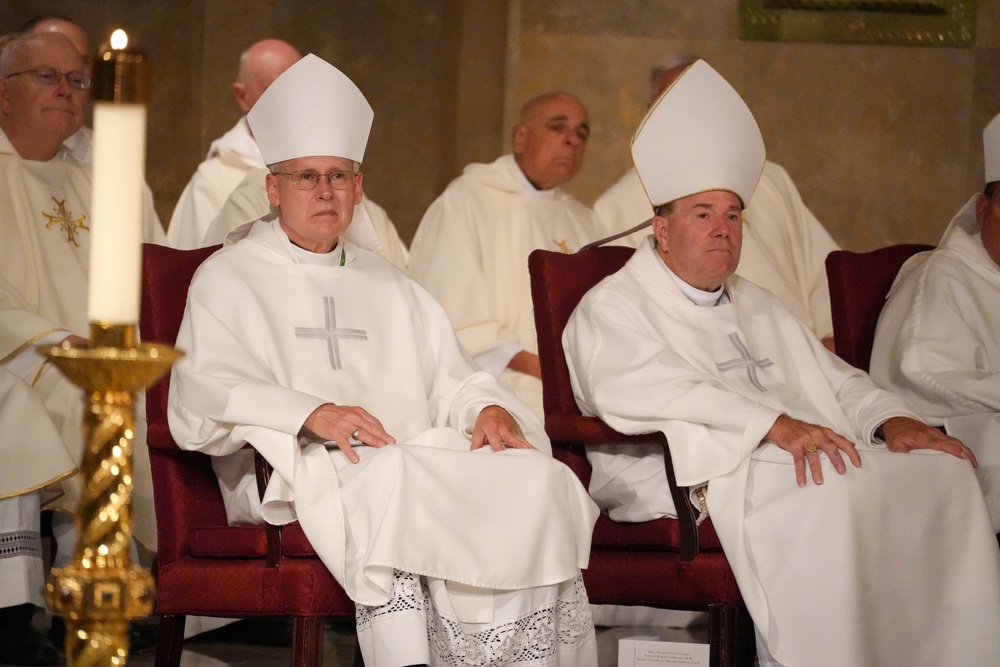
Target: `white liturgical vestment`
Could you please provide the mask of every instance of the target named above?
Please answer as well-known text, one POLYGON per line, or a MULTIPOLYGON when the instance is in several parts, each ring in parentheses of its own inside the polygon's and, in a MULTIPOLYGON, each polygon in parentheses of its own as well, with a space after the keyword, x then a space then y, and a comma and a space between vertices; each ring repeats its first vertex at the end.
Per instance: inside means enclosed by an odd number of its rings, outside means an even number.
POLYGON ((0 608, 27 603, 44 607, 44 588, 45 578, 39 529, 41 506, 51 500, 61 481, 76 472, 76 463, 68 451, 39 396, 23 381, 0 365, 0 608))
MULTIPOLYGON (((740 261, 736 274, 773 292, 793 314, 805 323, 821 339, 833 335, 829 291, 825 268, 825 259, 829 253, 840 248, 803 202, 800 194, 785 169, 771 161, 765 163, 757 189, 744 210, 743 241, 740 261)), ((596 201, 594 209, 603 226, 602 236, 610 236, 635 226, 654 215, 635 169, 631 169, 596 201)), ((648 229, 617 239, 613 243, 635 247, 650 233, 648 229)))
MULTIPOLYGON (((4 133, 0 131, 0 209, 6 213, 4 223, 0 225, 0 364, 33 386, 45 404, 66 445, 77 461, 82 454, 82 392, 33 349, 36 344, 55 344, 71 333, 86 338, 90 335, 87 313, 92 166, 77 161, 65 147, 48 162, 21 159, 4 133)), ((136 479, 132 505, 136 536, 147 546, 155 546, 155 528, 148 460, 145 450, 144 402, 139 401, 136 415, 135 464, 136 479)), ((158 239, 159 224, 149 196, 144 198, 143 236, 147 240, 158 239)), ((73 511, 79 494, 75 484, 67 483, 58 507, 73 511)))
MULTIPOLYGON (((231 231, 244 224, 271 214, 271 207, 267 198, 265 180, 268 170, 265 166, 250 171, 229 195, 221 209, 212 221, 200 245, 207 246, 221 244, 231 231)), ((400 269, 406 269, 408 252, 388 214, 378 205, 365 196, 362 201, 355 209, 353 220, 357 221, 361 215, 368 216, 377 235, 379 253, 400 269)), ((353 224, 348 231, 357 225, 353 224)))
POLYGON ((598 238, 597 218, 592 211, 563 190, 535 191, 509 154, 489 164, 469 164, 425 213, 411 245, 409 272, 444 306, 462 343, 488 370, 495 371, 542 418, 541 380, 505 367, 519 349, 538 354, 527 266, 528 255, 537 248, 570 253, 598 238), (511 350, 494 364, 482 359, 482 355, 504 348, 511 350))
MULTIPOLYGON (((200 163, 181 195, 174 209, 166 234, 167 245, 180 249, 189 249, 201 247, 211 222, 221 209, 228 196, 251 170, 264 166, 257 144, 250 131, 246 118, 242 117, 235 126, 213 142, 204 161, 200 163)), ((259 216, 253 216, 239 222, 250 221, 259 216)))
POLYGON ((881 314, 872 351, 871 374, 875 382, 903 395, 919 413, 935 425, 943 425, 949 434, 960 439, 975 452, 979 465, 977 473, 996 532, 1000 532, 1000 269, 983 246, 973 197, 953 219, 936 250, 913 257, 902 267, 881 314))
MULTIPOLYGON (((143 181, 144 210, 144 241, 162 245, 166 243, 166 235, 154 208, 154 202, 152 192, 147 182, 143 181)), ((93 161, 93 131, 90 127, 82 126, 77 132, 69 137, 63 144, 76 160, 87 165, 91 165, 93 161)))
MULTIPOLYGON (((911 415, 900 398, 875 387, 867 376, 827 352, 813 334, 770 293, 734 275, 724 286, 731 301, 714 307, 697 306, 683 295, 650 243, 642 245, 624 268, 587 293, 571 317, 563 338, 580 409, 624 433, 663 432, 667 437, 679 485, 706 485, 707 507, 754 623, 773 657, 783 665, 919 665, 927 667, 992 664, 1000 650, 1000 556, 970 462, 938 452, 892 453, 872 439, 877 426, 892 416, 911 415), (797 487, 791 454, 762 439, 782 412, 796 419, 827 426, 856 443, 864 465, 839 476, 823 454, 824 484, 797 487)), ((664 476, 662 459, 638 457, 608 483, 621 486, 620 504, 631 504, 634 518, 663 516, 661 499, 650 496, 649 476, 664 476), (629 488, 633 479, 645 492, 629 488)))
POLYGON ((255 223, 245 238, 222 248, 200 267, 193 280, 176 346, 188 354, 173 368, 169 407, 170 428, 180 447, 213 454, 231 520, 286 522, 298 519, 315 550, 353 600, 368 607, 386 603, 393 594, 394 570, 461 585, 463 612, 477 618, 489 607, 490 591, 513 591, 572 582, 589 560, 590 535, 598 511, 572 472, 551 457, 543 430, 523 405, 492 376, 477 369, 462 349, 442 308, 418 285, 381 258, 341 238, 336 254, 343 264, 315 264, 298 261, 277 221, 255 223), (362 461, 353 466, 334 445, 298 439, 300 427, 315 408, 327 403, 361 406, 378 419, 399 444, 381 448, 355 447, 362 461), (514 415, 538 450, 469 451, 471 431, 482 407, 500 403, 514 415), (241 446, 249 441, 275 468, 262 502, 256 498, 251 459, 241 446))

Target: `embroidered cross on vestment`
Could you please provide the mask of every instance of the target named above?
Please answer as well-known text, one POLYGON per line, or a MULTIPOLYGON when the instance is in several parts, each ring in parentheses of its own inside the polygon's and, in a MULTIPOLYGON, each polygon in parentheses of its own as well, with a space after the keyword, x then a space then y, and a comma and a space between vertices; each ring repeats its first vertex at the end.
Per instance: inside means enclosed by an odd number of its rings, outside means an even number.
POLYGON ((335 298, 327 296, 323 298, 325 313, 325 328, 307 327, 295 327, 295 336, 300 338, 325 339, 327 343, 328 354, 331 365, 334 370, 341 370, 342 366, 339 347, 339 339, 354 339, 367 340, 366 331, 358 329, 338 328, 336 322, 335 298))
POLYGON ((744 369, 751 383, 760 391, 768 391, 760 382, 757 373, 757 369, 772 366, 773 362, 769 358, 765 358, 757 360, 752 358, 746 345, 740 338, 738 332, 734 332, 729 335, 730 341, 736 349, 740 356, 736 358, 717 364, 718 369, 723 372, 740 369, 744 369))
POLYGON ((51 197, 55 204, 55 212, 52 214, 42 212, 42 215, 49 220, 45 225, 46 229, 50 229, 57 224, 67 234, 67 241, 74 246, 79 247, 76 236, 78 230, 89 230, 89 227, 84 224, 87 218, 85 214, 75 219, 67 210, 65 203, 65 199, 61 200, 51 197))

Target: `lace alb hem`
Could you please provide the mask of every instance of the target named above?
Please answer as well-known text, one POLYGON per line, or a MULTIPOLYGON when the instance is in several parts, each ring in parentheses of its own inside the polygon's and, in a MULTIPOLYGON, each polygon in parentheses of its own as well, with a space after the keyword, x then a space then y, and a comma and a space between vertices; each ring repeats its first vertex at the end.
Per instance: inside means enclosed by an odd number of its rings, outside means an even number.
POLYGON ((357 632, 369 631, 381 621, 389 621, 392 616, 417 611, 426 619, 428 641, 433 664, 445 667, 496 667, 512 665, 541 665, 558 664, 562 655, 566 664, 576 664, 574 657, 579 650, 589 651, 594 632, 589 603, 581 576, 558 586, 558 595, 551 596, 545 604, 515 617, 489 624, 466 625, 454 618, 443 615, 433 604, 426 581, 414 575, 397 571, 394 575, 392 597, 387 604, 377 607, 357 606, 357 632))

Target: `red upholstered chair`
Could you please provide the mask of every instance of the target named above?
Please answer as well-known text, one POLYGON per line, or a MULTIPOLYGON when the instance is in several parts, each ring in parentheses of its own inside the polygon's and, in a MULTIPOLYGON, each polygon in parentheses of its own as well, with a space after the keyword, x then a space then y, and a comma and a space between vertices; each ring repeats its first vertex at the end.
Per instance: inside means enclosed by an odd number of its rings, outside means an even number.
MULTIPOLYGON (((354 605, 313 551, 297 522, 284 526, 228 526, 219 486, 208 455, 180 450, 170 435, 166 413, 169 376, 147 391, 148 441, 158 533, 156 611, 160 616, 160 632, 155 664, 159 667, 176 667, 180 663, 186 614, 226 617, 292 616, 292 665, 317 667, 322 664, 324 616, 354 617, 354 605)), ((147 243, 144 247, 140 328, 143 341, 174 344, 185 306, 189 284, 195 270, 218 246, 185 252, 147 243)), ((258 487, 263 491, 268 471, 258 455, 258 487)), ((361 664, 358 651, 355 664, 361 664)))
MULTIPOLYGON (((711 665, 752 665, 755 658, 753 630, 734 577, 709 518, 699 527, 695 523, 696 511, 685 488, 677 487, 669 451, 665 451, 666 473, 680 517, 640 523, 616 523, 603 513, 595 526, 589 566, 583 574, 590 601, 599 604, 638 605, 674 609, 707 610, 710 614, 711 665)), ((560 338, 568 318, 583 295, 601 279, 621 268, 633 252, 629 247, 611 246, 583 250, 571 255, 540 250, 530 253, 529 268, 542 376, 546 432, 552 440, 554 455, 573 469, 586 487, 592 473, 584 451, 584 445, 622 443, 657 443, 666 447, 666 440, 661 433, 630 437, 616 432, 599 419, 583 416, 576 405, 560 338)))
POLYGON ((830 253, 825 261, 830 292, 835 348, 837 355, 855 367, 868 372, 877 322, 887 295, 902 265, 914 254, 924 251, 933 250, 933 246, 917 244, 899 244, 864 253, 839 250, 830 253))

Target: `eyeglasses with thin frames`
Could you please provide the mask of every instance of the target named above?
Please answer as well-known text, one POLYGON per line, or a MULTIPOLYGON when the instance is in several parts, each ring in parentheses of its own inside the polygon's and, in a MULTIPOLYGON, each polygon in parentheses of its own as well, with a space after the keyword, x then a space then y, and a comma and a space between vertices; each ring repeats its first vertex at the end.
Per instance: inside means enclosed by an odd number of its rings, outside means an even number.
POLYGON ((86 90, 90 87, 91 81, 89 77, 84 73, 75 71, 65 72, 52 68, 44 68, 42 69, 30 69, 5 75, 8 79, 27 74, 31 75, 35 82, 41 85, 50 86, 57 85, 62 78, 65 77, 69 86, 74 89, 79 90, 86 90))
POLYGON ((291 172, 270 172, 277 176, 283 176, 290 179, 294 188, 303 191, 312 190, 319 184, 321 178, 325 178, 332 189, 343 190, 351 188, 357 175, 353 172, 344 170, 332 170, 323 175, 314 170, 298 170, 291 172))

